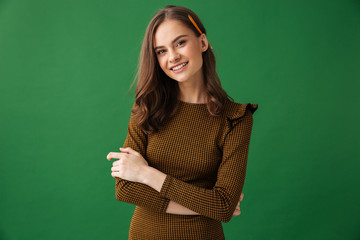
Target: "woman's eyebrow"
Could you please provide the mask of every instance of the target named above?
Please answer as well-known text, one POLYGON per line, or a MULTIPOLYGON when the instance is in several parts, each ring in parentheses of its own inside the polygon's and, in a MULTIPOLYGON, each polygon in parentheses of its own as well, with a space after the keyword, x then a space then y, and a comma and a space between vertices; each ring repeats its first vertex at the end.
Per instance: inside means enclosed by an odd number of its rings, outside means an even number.
MULTIPOLYGON (((176 42, 179 38, 189 36, 187 35, 180 35, 176 37, 172 42, 172 43, 176 42)), ((158 46, 153 49, 155 50, 159 48, 163 48, 165 46, 158 46)))

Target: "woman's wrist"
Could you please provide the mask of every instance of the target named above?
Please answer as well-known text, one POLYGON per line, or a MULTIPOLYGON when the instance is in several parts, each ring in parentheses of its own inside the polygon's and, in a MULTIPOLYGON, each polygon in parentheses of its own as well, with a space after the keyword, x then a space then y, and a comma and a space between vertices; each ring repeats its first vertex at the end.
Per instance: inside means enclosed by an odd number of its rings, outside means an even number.
POLYGON ((167 175, 156 169, 152 167, 148 166, 146 166, 146 167, 144 170, 143 179, 142 183, 151 187, 160 192, 161 189, 163 184, 165 181, 167 175))

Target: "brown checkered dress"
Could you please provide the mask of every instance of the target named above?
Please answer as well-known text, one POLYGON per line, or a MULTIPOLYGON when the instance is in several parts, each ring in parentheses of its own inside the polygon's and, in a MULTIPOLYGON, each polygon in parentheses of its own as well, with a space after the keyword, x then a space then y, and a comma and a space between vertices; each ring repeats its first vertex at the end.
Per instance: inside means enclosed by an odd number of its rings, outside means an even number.
POLYGON ((135 123, 132 113, 128 127, 128 133, 123 147, 130 147, 139 152, 148 162, 150 166, 159 170, 167 175, 160 193, 147 185, 132 182, 117 178, 115 184, 115 194, 117 200, 137 205, 130 224, 129 239, 151 240, 170 239, 194 239, 198 240, 207 239, 215 240, 224 238, 222 223, 230 220, 238 202, 244 184, 249 146, 254 114, 259 105, 250 103, 240 104, 228 100, 220 117, 214 117, 210 115, 205 104, 188 103, 180 101, 177 113, 165 123, 158 133, 145 135, 135 123), (202 215, 181 215, 165 213, 170 199, 202 215))

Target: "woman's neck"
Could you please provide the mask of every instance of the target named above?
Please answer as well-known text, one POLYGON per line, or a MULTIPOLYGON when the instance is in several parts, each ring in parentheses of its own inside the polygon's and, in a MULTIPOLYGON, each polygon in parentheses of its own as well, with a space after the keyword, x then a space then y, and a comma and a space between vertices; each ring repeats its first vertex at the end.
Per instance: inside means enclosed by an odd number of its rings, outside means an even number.
POLYGON ((197 87, 189 86, 181 86, 179 83, 179 91, 180 89, 179 100, 180 100, 184 102, 195 103, 205 103, 207 102, 207 98, 206 94, 205 89, 204 87, 196 86, 197 87))
POLYGON ((207 96, 205 89, 204 78, 205 77, 201 76, 196 79, 182 82, 178 82, 179 90, 179 100, 184 101, 182 102, 197 103, 206 103, 207 101, 207 96))

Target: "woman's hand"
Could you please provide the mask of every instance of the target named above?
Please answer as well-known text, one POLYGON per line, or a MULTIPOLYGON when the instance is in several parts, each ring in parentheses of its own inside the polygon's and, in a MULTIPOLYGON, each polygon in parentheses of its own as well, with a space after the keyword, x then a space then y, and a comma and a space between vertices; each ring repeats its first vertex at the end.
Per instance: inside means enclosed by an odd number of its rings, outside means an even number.
POLYGON ((111 169, 112 173, 111 174, 113 178, 118 177, 128 181, 137 182, 143 182, 143 175, 145 168, 149 166, 147 162, 142 156, 142 155, 129 147, 127 148, 120 148, 121 153, 117 152, 111 152, 106 156, 109 161, 114 158, 119 160, 113 162, 113 166, 111 169))
POLYGON ((240 207, 240 202, 243 200, 244 194, 242 193, 241 192, 240 199, 235 210, 233 214, 233 216, 237 216, 241 214, 240 207))

